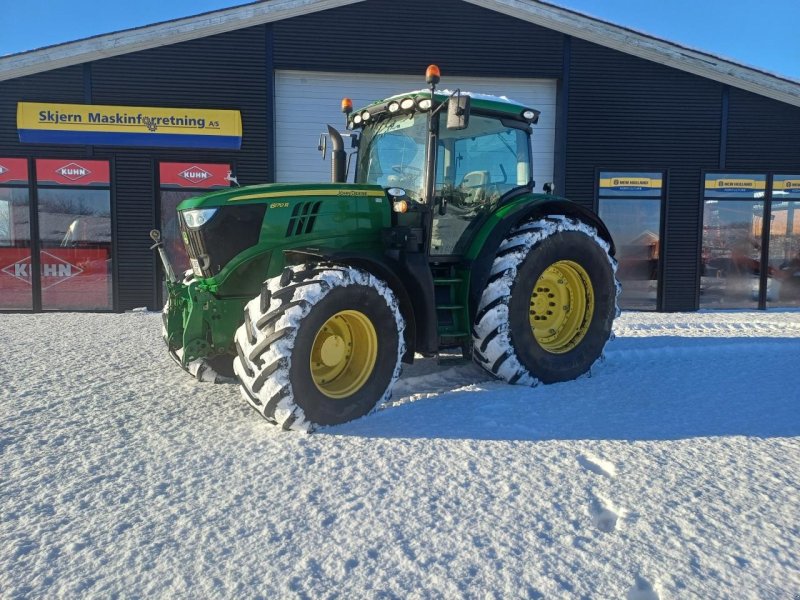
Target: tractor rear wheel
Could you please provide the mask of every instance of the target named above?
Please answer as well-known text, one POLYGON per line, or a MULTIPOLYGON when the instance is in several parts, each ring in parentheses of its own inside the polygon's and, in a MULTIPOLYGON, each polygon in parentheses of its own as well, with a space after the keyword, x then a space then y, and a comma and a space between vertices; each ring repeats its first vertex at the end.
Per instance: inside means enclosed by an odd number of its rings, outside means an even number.
POLYGON ((242 395, 264 417, 286 429, 310 431, 318 426, 340 424, 365 415, 390 396, 392 387, 400 372, 400 360, 405 350, 403 335, 404 324, 395 295, 386 284, 365 271, 341 266, 298 266, 285 269, 282 276, 268 280, 261 295, 245 305, 245 323, 236 332, 237 356, 234 360, 234 369, 239 379, 242 395))
POLYGON ((521 384, 552 383, 574 379, 587 372, 601 355, 611 335, 612 324, 619 311, 616 302, 620 287, 616 280, 616 261, 609 254, 609 246, 591 226, 574 219, 558 216, 551 216, 544 219, 528 222, 513 230, 501 244, 491 269, 489 283, 484 291, 479 305, 473 330, 473 355, 477 363, 499 379, 521 384))

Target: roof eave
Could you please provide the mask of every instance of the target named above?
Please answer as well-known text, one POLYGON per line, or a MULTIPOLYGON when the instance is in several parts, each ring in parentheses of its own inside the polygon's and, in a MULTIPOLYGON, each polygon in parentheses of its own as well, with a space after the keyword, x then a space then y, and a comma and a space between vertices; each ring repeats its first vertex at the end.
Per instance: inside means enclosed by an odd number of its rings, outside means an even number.
POLYGON ((359 2, 364 0, 274 0, 267 2, 239 6, 194 16, 88 38, 0 58, 0 81, 17 78, 37 73, 200 38, 325 10, 359 2))
MULTIPOLYGON (((463 0, 469 3, 628 54, 800 107, 800 82, 795 81, 688 48, 544 2, 525 0, 463 0)), ((270 0, 231 8, 56 45, 0 58, 0 81, 191 40, 361 2, 364 0, 270 0)))
POLYGON ((464 0, 464 1, 584 40, 619 51, 771 98, 796 106, 800 106, 800 82, 795 82, 711 55, 696 51, 552 5, 522 0, 464 0))

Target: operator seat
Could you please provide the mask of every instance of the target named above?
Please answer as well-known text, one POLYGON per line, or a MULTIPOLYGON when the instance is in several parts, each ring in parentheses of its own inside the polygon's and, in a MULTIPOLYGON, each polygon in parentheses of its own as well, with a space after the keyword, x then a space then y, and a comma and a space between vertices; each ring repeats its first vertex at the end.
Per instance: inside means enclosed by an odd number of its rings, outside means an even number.
POLYGON ((482 203, 484 199, 486 190, 490 179, 490 175, 488 171, 473 171, 465 174, 461 182, 461 187, 467 195, 464 201, 468 204, 482 203))

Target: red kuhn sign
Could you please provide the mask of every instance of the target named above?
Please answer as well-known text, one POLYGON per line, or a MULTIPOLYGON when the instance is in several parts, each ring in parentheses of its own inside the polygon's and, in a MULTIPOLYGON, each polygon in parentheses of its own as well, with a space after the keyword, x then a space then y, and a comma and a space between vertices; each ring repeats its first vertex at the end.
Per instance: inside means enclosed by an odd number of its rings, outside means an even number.
POLYGON ((37 180, 39 184, 75 185, 83 186, 109 186, 110 180, 109 162, 105 161, 58 159, 36 159, 36 166, 37 180))
MULTIPOLYGON (((109 250, 103 249, 51 248, 40 252, 40 270, 43 307, 53 309, 80 309, 111 308, 111 283, 109 263, 109 250)), ((0 306, 11 306, 30 307, 32 275, 30 248, 0 248, 0 306)))
POLYGON ((28 184, 28 174, 27 159, 21 158, 0 158, 0 183, 28 184))
POLYGON ((227 164, 187 163, 173 163, 162 162, 159 166, 161 188, 200 188, 205 189, 229 187, 231 182, 226 178, 231 174, 231 167, 227 164))

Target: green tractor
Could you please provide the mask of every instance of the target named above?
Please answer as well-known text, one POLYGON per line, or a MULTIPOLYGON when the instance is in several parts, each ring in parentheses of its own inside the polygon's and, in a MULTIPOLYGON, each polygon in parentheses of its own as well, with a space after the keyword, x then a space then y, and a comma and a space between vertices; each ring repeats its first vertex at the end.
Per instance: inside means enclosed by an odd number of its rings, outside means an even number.
POLYGON ((331 141, 331 184, 272 184, 233 188, 185 200, 178 206, 181 234, 193 268, 180 281, 172 270, 156 231, 152 233, 168 276, 163 335, 174 360, 201 380, 235 375, 244 398, 267 419, 287 429, 310 431, 317 427, 342 423, 365 415, 390 396, 403 362, 412 363, 416 354, 431 357, 447 347, 459 349, 492 375, 513 384, 531 385, 571 380, 587 372, 601 355, 618 312, 615 250, 608 230, 593 212, 551 193, 533 193, 530 137, 539 111, 500 98, 438 91, 439 71, 433 64, 425 75, 429 89, 394 96, 354 112, 346 98, 342 105, 355 149, 355 182, 347 183, 348 162, 342 135, 329 125, 322 149, 331 141))

